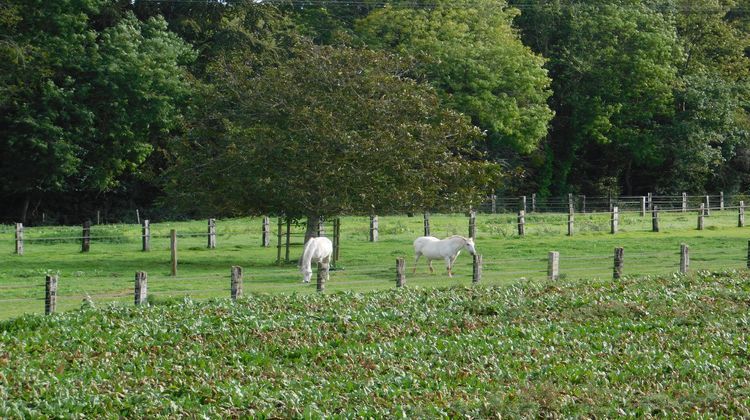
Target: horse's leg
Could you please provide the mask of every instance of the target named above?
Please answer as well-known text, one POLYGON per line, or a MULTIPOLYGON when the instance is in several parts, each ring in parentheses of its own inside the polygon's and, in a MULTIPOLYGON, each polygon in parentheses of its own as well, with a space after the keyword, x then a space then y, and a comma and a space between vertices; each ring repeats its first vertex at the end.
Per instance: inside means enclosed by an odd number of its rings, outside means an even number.
POLYGON ((452 277, 452 259, 449 255, 448 257, 445 257, 446 263, 447 272, 449 277, 452 277))
POLYGON ((413 270, 412 274, 416 274, 417 266, 417 264, 421 255, 421 253, 416 253, 416 256, 413 270))
POLYGON ((327 270, 326 271, 326 282, 329 282, 330 278, 330 255, 323 259, 323 263, 325 266, 327 270))
POLYGON ((432 265, 432 260, 428 259, 429 272, 432 274, 434 274, 434 269, 432 265))

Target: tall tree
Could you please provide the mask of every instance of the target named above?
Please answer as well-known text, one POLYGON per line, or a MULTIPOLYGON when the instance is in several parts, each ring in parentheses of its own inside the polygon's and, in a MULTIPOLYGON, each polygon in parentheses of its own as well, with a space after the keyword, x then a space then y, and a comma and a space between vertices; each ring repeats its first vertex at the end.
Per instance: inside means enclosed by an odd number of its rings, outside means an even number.
POLYGON ((527 2, 511 0, 524 9, 517 21, 526 43, 549 59, 547 66, 554 81, 552 105, 556 112, 550 137, 545 144, 548 159, 536 170, 541 189, 557 193, 579 191, 591 194, 612 192, 641 193, 648 191, 698 191, 739 188, 750 167, 747 150, 747 30, 742 30, 748 0, 655 1, 609 0, 595 3, 546 0, 527 2))
POLYGON ((507 7, 504 1, 487 0, 432 1, 422 7, 402 7, 398 4, 377 10, 358 23, 357 32, 367 45, 413 57, 417 66, 417 76, 423 78, 437 88, 446 104, 471 117, 474 124, 487 131, 488 146, 503 158, 508 152, 529 153, 536 149, 541 139, 546 136, 549 122, 553 114, 546 102, 551 93, 543 59, 522 44, 511 24, 519 10, 507 7))
POLYGON ((0 103, 0 146, 2 193, 25 197, 21 217, 25 219, 25 212, 32 197, 46 192, 86 190, 105 191, 117 184, 118 175, 136 169, 151 152, 153 141, 168 134, 180 117, 179 101, 190 91, 187 76, 180 65, 194 58, 190 48, 167 30, 163 19, 155 18, 142 22, 126 11, 117 22, 101 18, 101 13, 114 3, 102 0, 9 1, 14 18, 5 20, 3 39, 17 46, 15 64, 2 79, 3 99, 0 103), (113 26, 103 27, 109 21, 113 26))
POLYGON ((712 190, 736 191, 750 186, 750 166, 743 162, 750 148, 750 119, 748 115, 750 108, 750 61, 745 53, 750 45, 750 33, 742 24, 741 15, 732 11, 746 12, 738 2, 732 1, 701 0, 679 2, 676 11, 676 28, 685 57, 679 68, 680 83, 675 88, 676 101, 675 105, 676 113, 671 129, 664 137, 672 159, 666 169, 669 176, 664 177, 661 187, 667 190, 699 191, 712 190))
POLYGON ((352 48, 308 45, 297 50, 293 58, 257 73, 243 59, 215 67, 217 73, 212 99, 206 108, 215 110, 193 128, 191 138, 182 144, 169 190, 174 200, 188 208, 200 206, 203 211, 239 214, 246 212, 284 214, 290 217, 306 217, 313 222, 317 217, 342 214, 399 211, 430 208, 434 206, 475 206, 498 174, 496 166, 482 162, 473 144, 482 135, 465 117, 444 107, 432 89, 402 76, 407 70, 403 62, 387 54, 352 48))
POLYGON ((661 138, 664 123, 671 120, 673 113, 673 93, 681 54, 671 18, 641 2, 625 0, 590 3, 542 1, 529 5, 518 20, 527 42, 547 54, 554 92, 553 105, 556 111, 552 134, 545 146, 548 150, 547 169, 539 172, 545 176, 540 182, 542 192, 563 193, 580 189, 590 193, 611 192, 613 183, 630 193, 647 189, 657 182, 641 176, 661 167, 666 158, 661 138))

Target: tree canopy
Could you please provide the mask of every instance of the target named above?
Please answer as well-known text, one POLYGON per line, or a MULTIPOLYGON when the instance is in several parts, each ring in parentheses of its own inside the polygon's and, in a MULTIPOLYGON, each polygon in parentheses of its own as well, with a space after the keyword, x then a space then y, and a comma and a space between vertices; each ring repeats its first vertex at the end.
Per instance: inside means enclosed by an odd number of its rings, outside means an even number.
POLYGON ((466 208, 491 192, 508 195, 629 194, 726 191, 748 193, 750 183, 750 0, 434 0, 333 2, 286 0, 179 1, 115 0, 10 0, 0 3, 0 197, 5 203, 0 217, 9 222, 39 217, 37 210, 85 218, 101 206, 142 206, 170 215, 268 213, 308 216, 438 208, 466 208))
POLYGON ((356 48, 305 45, 296 50, 293 58, 256 74, 241 60, 226 63, 214 79, 225 81, 217 85, 210 108, 221 113, 221 124, 210 114, 180 152, 170 188, 177 202, 199 200, 210 211, 228 213, 281 213, 293 217, 331 216, 344 213, 387 212, 478 204, 498 173, 495 166, 482 160, 473 143, 482 135, 465 117, 443 106, 433 89, 403 76, 409 64, 392 55, 356 48))
POLYGON ((127 172, 137 172, 153 149, 156 142, 175 128, 181 114, 180 102, 191 90, 184 67, 193 57, 190 46, 168 30, 163 19, 155 17, 141 22, 130 12, 114 23, 102 18, 107 1, 78 1, 62 0, 53 2, 41 1, 10 2, 3 16, 4 48, 2 52, 9 60, 5 62, 0 110, 0 155, 3 163, 0 169, 3 192, 24 196, 27 205, 30 196, 49 192, 89 190, 105 191, 116 185, 120 176, 127 172))
POLYGON ((549 88, 550 80, 543 66, 544 60, 522 44, 517 33, 510 25, 519 10, 505 7, 503 2, 484 0, 454 0, 447 2, 437 2, 434 8, 385 7, 371 13, 357 24, 357 30, 365 44, 414 58, 418 74, 435 86, 451 107, 470 116, 475 124, 488 132, 488 138, 495 148, 512 149, 522 153, 531 153, 547 134, 548 124, 553 114, 546 102, 551 94, 549 88))

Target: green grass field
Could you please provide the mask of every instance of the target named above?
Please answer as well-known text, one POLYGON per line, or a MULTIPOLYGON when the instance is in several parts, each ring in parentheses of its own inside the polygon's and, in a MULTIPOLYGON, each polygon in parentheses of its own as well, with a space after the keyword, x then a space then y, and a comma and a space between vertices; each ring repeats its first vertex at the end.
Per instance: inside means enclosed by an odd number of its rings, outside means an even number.
MULTIPOLYGON (((93 226, 91 252, 80 253, 80 227, 32 227, 25 230, 25 255, 14 255, 13 226, 0 226, 0 244, 5 244, 0 264, 0 320, 30 313, 41 313, 44 309, 44 278, 47 273, 59 274, 58 311, 77 309, 87 294, 96 303, 115 302, 130 306, 133 299, 133 280, 135 271, 147 271, 149 278, 149 295, 155 300, 188 295, 195 299, 229 296, 230 266, 237 265, 244 267, 244 293, 313 293, 315 285, 302 285, 295 264, 276 265, 275 237, 271 248, 261 248, 261 219, 218 220, 218 249, 206 249, 206 221, 152 224, 152 252, 141 252, 140 226, 134 225, 111 225, 93 226), (178 230, 179 261, 177 277, 170 277, 169 229, 178 230)), ((695 213, 661 213, 659 234, 651 232, 651 219, 635 213, 621 213, 619 234, 609 235, 609 215, 603 214, 576 214, 574 237, 566 237, 567 214, 530 214, 526 216, 526 237, 517 237, 516 216, 507 214, 479 214, 477 224, 477 249, 484 257, 483 285, 519 284, 546 277, 548 251, 559 251, 561 255, 560 269, 564 279, 611 279, 613 248, 625 247, 625 275, 635 275, 672 273, 678 271, 680 242, 690 245, 691 270, 745 267, 750 228, 737 228, 736 210, 722 212, 715 211, 705 220, 706 230, 697 231, 695 213)), ((340 262, 326 287, 327 292, 346 291, 358 292, 393 288, 395 284, 395 259, 407 258, 407 286, 435 287, 469 285, 471 281, 471 258, 463 253, 458 259, 454 278, 446 277, 442 262, 434 262, 438 274, 429 275, 425 263, 421 262, 416 275, 411 274, 413 260, 412 241, 422 234, 422 217, 380 216, 380 241, 375 243, 368 242, 369 219, 365 217, 342 217, 340 262)), ((464 215, 432 215, 432 235, 443 237, 454 234, 467 235, 468 221, 464 215)), ((292 249, 292 259, 297 259, 300 247, 292 249)))
POLYGON ((0 418, 175 418, 300 418, 595 417, 745 418, 750 416, 750 347, 750 281, 747 270, 729 272, 639 277, 611 280, 525 281, 516 285, 438 288, 411 287, 370 293, 342 292, 319 294, 254 294, 234 302, 227 298, 197 301, 177 297, 153 306, 105 305, 50 316, 30 315, 0 322, 0 418))

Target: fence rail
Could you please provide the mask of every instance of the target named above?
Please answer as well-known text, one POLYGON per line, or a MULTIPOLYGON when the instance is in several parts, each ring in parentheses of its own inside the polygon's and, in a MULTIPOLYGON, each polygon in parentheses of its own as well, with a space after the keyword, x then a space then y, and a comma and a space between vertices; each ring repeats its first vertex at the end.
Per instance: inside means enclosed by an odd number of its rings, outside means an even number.
MULTIPOLYGON (((255 274, 251 265, 243 271, 244 287, 232 286, 225 274, 177 276, 178 244, 191 250, 197 248, 198 239, 206 239, 201 248, 213 249, 225 246, 221 238, 248 235, 259 236, 268 230, 266 219, 256 227, 238 226, 211 219, 205 231, 189 230, 177 232, 172 224, 151 224, 146 220, 140 225, 60 227, 25 227, 19 224, 5 236, 15 243, 18 258, 43 246, 62 243, 77 244, 88 240, 88 247, 80 252, 96 252, 112 242, 122 243, 115 252, 108 252, 107 257, 134 257, 143 238, 159 240, 154 252, 173 250, 170 263, 174 269, 170 275, 165 261, 164 271, 149 274, 147 294, 157 296, 199 293, 203 296, 221 296, 235 290, 235 298, 243 293, 290 289, 290 280, 299 280, 295 269, 281 265, 270 271, 255 274), (132 251, 124 250, 133 243, 132 251), (183 285, 185 281, 199 284, 183 285), (148 225, 148 234, 142 233, 148 225)), ((637 231, 669 231, 679 219, 684 226, 685 220, 695 219, 694 229, 707 229, 717 226, 744 226, 744 200, 729 205, 708 197, 696 206, 664 209, 656 203, 650 211, 626 210, 616 206, 606 212, 570 213, 557 216, 523 213, 480 215, 470 212, 466 216, 466 232, 489 236, 562 235, 567 226, 570 235, 580 233, 582 226, 591 231, 614 234, 624 230, 637 231), (616 214, 618 218, 617 229, 612 229, 611 221, 616 214), (654 220, 661 222, 654 228, 654 220)), ((511 258, 485 256, 474 260, 469 275, 473 283, 492 284, 523 278, 560 278, 571 275, 606 276, 618 271, 614 265, 615 255, 597 255, 561 254, 552 263, 546 255, 511 258)), ((646 253, 635 250, 625 250, 623 275, 687 271, 692 263, 692 269, 750 266, 750 243, 747 253, 737 251, 736 245, 730 250, 691 250, 694 254, 687 267, 683 267, 685 257, 677 250, 646 253)), ((327 285, 339 289, 348 287, 385 288, 399 277, 391 262, 375 265, 352 264, 330 272, 331 282, 321 282, 320 291, 327 285)), ((53 289, 55 296, 69 303, 76 299, 91 298, 120 301, 126 298, 135 299, 135 295, 122 291, 133 286, 135 281, 97 275, 89 278, 90 286, 70 287, 65 278, 59 278, 59 286, 53 289)), ((32 303, 49 300, 38 292, 46 287, 46 279, 31 277, 30 283, 0 283, 0 303, 32 303)), ((418 275, 411 274, 411 257, 404 259, 404 274, 400 284, 430 285, 434 278, 425 277, 427 271, 425 266, 418 267, 418 275)), ((343 239, 361 233, 360 241, 372 241, 373 223, 379 217, 374 216, 357 221, 363 225, 343 239)), ((400 234, 388 228, 388 218, 381 216, 374 226, 378 233, 376 241, 388 240, 388 234, 400 234)), ((426 212, 420 220, 411 220, 412 225, 422 224, 426 232, 437 219, 426 212)), ((252 246, 262 247, 267 245, 253 239, 252 246)), ((151 252, 144 242, 142 252, 151 252)), ((327 230, 332 234, 338 228, 327 230)))
MULTIPOLYGON (((654 204, 650 209, 626 210, 620 202, 605 211, 592 211, 577 214, 573 206, 566 208, 567 220, 563 216, 558 222, 551 219, 549 214, 520 210, 513 216, 499 212, 495 213, 497 217, 513 217, 502 224, 513 227, 520 237, 527 235, 529 226, 545 229, 559 228, 570 236, 580 232, 580 223, 600 222, 599 228, 588 226, 594 230, 604 230, 607 226, 612 234, 633 225, 640 226, 639 220, 650 220, 652 231, 663 231, 671 227, 658 217, 662 214, 681 214, 685 217, 696 216, 696 229, 706 229, 706 218, 716 212, 725 217, 736 210, 736 226, 745 227, 745 205, 742 199, 734 205, 724 205, 718 201, 716 206, 706 206, 704 202, 692 207, 669 208, 654 204), (605 222, 597 220, 604 215, 609 215, 609 220, 605 222)), ((93 228, 85 224, 80 228, 70 226, 56 227, 26 227, 19 223, 5 233, 14 233, 15 254, 23 255, 30 244, 82 243, 82 252, 90 252, 92 244, 112 242, 141 242, 143 252, 150 252, 151 240, 172 238, 171 232, 163 232, 167 230, 144 219, 143 225, 114 225, 108 228, 93 228)), ((303 246, 303 240, 292 241, 292 238, 304 238, 304 232, 292 232, 289 223, 284 233, 280 228, 276 235, 270 235, 269 226, 266 221, 256 229, 223 229, 215 219, 209 219, 209 230, 200 232, 192 231, 175 232, 176 238, 207 238, 209 249, 218 248, 221 238, 230 238, 235 236, 262 233, 263 239, 261 246, 269 247, 271 236, 277 236, 277 262, 290 262, 289 248, 303 246), (283 259, 281 249, 286 248, 283 259)), ((389 234, 378 226, 378 219, 375 215, 371 220, 368 233, 371 243, 389 234)), ((476 212, 470 211, 467 217, 467 236, 474 237, 481 232, 478 226, 476 212)), ((335 217, 330 234, 333 238, 337 258, 340 244, 340 221, 335 217)), ((423 218, 424 231, 427 236, 430 231, 431 221, 429 212, 425 212, 423 218)), ((325 231, 319 227, 318 234, 326 236, 325 231)))
MULTIPOLYGON (((473 257, 471 271, 471 284, 494 284, 498 275, 526 278, 545 278, 554 281, 573 273, 611 273, 612 279, 616 281, 629 273, 646 274, 643 269, 661 274, 672 273, 687 274, 695 269, 690 266, 701 266, 702 261, 718 256, 725 257, 720 260, 733 266, 728 268, 750 268, 750 240, 746 250, 734 250, 737 254, 727 255, 725 250, 705 251, 691 255, 687 244, 682 244, 679 249, 671 252, 643 253, 629 253, 625 248, 616 247, 611 255, 579 256, 568 257, 556 251, 549 252, 547 257, 484 259, 480 254, 473 257), (488 274, 483 268, 493 266, 512 267, 488 274), (662 263, 649 265, 649 261, 669 257, 672 261, 668 264, 662 263), (522 267, 513 264, 520 263, 522 267)), ((35 296, 12 298, 0 298, 0 303, 32 303, 44 308, 46 314, 56 313, 57 301, 102 299, 120 301, 129 299, 137 305, 147 304, 146 291, 151 296, 224 295, 233 299, 240 298, 245 291, 250 292, 257 288, 264 290, 290 287, 286 282, 272 281, 277 277, 286 280, 291 276, 291 272, 287 270, 271 274, 266 273, 259 279, 255 279, 252 272, 237 266, 231 266, 228 275, 191 276, 179 279, 183 281, 199 281, 207 287, 197 287, 193 284, 185 284, 181 287, 164 276, 148 276, 147 272, 137 271, 132 281, 122 281, 122 287, 117 290, 99 290, 65 289, 66 280, 58 275, 47 275, 43 284, 5 285, 0 291, 15 290, 28 291, 35 296), (131 287, 132 293, 122 292, 125 286, 131 287)), ((395 266, 382 264, 356 267, 358 269, 331 273, 337 289, 355 286, 391 285, 395 287, 406 287, 416 280, 419 285, 425 280, 420 276, 411 277, 405 257, 398 257, 395 266)), ((324 264, 319 264, 316 288, 317 292, 324 292, 329 268, 324 264)))

